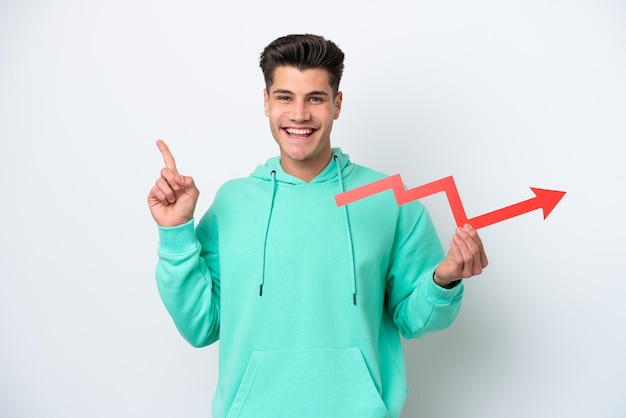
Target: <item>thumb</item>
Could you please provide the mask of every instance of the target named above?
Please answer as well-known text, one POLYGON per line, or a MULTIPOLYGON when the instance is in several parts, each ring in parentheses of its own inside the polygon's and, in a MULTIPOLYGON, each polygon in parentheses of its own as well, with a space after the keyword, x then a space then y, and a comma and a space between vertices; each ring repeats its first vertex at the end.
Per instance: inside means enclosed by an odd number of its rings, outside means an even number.
POLYGON ((199 191, 195 185, 194 179, 191 176, 177 175, 178 178, 181 186, 185 191, 188 194, 195 199, 199 196, 199 191))

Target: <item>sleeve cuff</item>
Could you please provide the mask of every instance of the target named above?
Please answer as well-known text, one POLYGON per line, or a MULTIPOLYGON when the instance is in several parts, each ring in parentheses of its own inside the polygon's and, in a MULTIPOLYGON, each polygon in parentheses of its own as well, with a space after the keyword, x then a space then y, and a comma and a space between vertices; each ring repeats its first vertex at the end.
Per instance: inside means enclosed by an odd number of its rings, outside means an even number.
POLYGON ((182 253, 194 250, 197 246, 197 242, 194 225, 194 220, 193 218, 187 222, 187 223, 171 227, 164 227, 157 225, 159 233, 159 245, 158 247, 159 253, 169 254, 182 253))
POLYGON ((432 277, 423 281, 422 288, 426 296, 432 301, 437 304, 449 304, 454 299, 462 295, 464 286, 463 287, 462 281, 458 281, 452 288, 446 288, 441 286, 436 283, 432 277))

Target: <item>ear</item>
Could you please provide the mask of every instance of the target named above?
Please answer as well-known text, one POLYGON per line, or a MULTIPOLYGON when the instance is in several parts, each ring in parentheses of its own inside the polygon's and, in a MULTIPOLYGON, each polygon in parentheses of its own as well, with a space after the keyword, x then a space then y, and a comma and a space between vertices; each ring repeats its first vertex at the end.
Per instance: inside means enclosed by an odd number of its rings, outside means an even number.
POLYGON ((263 89, 264 99, 264 111, 266 116, 269 117, 269 96, 267 90, 268 89, 263 89))
POLYGON ((334 107, 335 105, 334 114, 334 120, 338 120, 342 106, 343 93, 340 91, 335 95, 334 102, 334 107))

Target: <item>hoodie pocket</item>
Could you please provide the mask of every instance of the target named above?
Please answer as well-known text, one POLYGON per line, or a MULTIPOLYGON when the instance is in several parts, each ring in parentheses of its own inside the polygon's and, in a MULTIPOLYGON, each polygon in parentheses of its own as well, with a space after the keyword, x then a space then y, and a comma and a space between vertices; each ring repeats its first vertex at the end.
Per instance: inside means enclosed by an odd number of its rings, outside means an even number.
POLYGON ((371 418, 388 417, 388 412, 373 381, 360 348, 311 348, 306 349, 253 352, 251 356, 238 391, 228 414, 227 418, 270 417, 348 417, 371 418))

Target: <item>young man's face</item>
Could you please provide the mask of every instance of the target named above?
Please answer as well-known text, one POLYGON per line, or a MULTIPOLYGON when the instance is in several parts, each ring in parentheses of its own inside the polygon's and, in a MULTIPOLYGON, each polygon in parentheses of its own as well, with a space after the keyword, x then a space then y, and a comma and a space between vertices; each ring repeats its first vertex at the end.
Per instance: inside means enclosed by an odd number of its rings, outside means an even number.
POLYGON ((335 96, 329 82, 329 75, 326 69, 308 69, 301 71, 291 66, 281 66, 276 68, 272 85, 264 91, 264 103, 265 113, 269 120, 272 133, 280 148, 281 164, 285 172, 307 181, 311 180, 325 168, 331 157, 330 137, 333 121, 339 117, 342 99, 341 91, 335 96))

